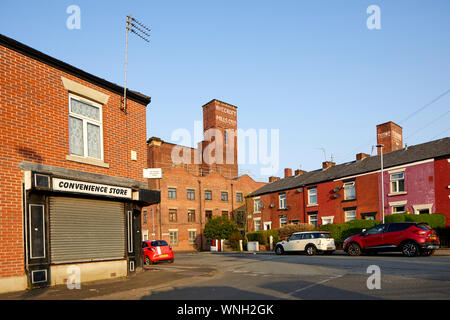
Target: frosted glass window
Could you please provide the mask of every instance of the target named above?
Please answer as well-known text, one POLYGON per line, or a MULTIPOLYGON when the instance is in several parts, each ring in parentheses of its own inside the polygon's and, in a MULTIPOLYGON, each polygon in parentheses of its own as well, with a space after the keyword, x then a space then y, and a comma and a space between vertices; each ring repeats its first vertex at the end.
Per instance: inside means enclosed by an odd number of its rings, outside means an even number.
POLYGON ((101 106, 94 103, 90 104, 87 102, 79 100, 71 95, 70 99, 69 118, 69 148, 70 154, 84 157, 88 157, 103 160, 103 148, 102 125, 102 117, 101 106))
POLYGON ((84 154, 84 150, 83 125, 83 121, 79 119, 73 117, 69 117, 69 143, 70 153, 73 154, 81 156, 85 155, 84 154))

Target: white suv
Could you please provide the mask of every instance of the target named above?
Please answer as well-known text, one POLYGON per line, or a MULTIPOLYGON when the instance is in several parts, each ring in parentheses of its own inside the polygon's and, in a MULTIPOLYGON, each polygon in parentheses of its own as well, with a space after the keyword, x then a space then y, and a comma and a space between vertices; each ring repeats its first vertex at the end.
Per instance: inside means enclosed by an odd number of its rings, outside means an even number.
POLYGON ((301 232, 293 233, 287 241, 281 241, 276 244, 275 249, 276 254, 280 255, 286 252, 295 252, 304 251, 308 255, 314 255, 318 252, 322 252, 325 254, 332 254, 336 249, 335 244, 333 239, 328 232, 316 231, 311 231, 309 232, 301 232))

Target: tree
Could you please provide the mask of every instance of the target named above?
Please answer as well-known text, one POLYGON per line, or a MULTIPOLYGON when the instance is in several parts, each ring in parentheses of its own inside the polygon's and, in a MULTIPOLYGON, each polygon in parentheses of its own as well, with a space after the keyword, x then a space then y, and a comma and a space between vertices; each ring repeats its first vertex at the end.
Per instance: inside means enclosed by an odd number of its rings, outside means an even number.
POLYGON ((215 239, 229 239, 232 233, 238 231, 237 226, 235 222, 224 217, 217 217, 209 220, 205 225, 204 234, 206 238, 215 239))

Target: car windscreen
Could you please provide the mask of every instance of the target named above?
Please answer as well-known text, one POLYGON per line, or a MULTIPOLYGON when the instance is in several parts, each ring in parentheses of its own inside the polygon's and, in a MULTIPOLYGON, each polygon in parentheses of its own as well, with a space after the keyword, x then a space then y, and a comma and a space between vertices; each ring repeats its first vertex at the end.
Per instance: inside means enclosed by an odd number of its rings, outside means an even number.
POLYGON ((156 247, 164 246, 168 246, 168 243, 166 241, 162 240, 156 240, 158 241, 153 241, 151 242, 151 246, 156 247))

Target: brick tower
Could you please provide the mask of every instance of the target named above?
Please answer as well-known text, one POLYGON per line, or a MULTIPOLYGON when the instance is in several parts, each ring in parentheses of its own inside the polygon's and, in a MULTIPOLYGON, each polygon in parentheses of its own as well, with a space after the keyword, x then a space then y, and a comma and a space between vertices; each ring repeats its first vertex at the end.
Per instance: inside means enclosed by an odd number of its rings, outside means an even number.
MULTIPOLYGON (((377 144, 384 144, 383 153, 386 153, 402 149, 403 148, 402 127, 391 121, 385 123, 377 125, 377 144)), ((380 148, 378 148, 378 154, 380 154, 380 148)))
POLYGON ((204 139, 201 143, 201 147, 203 152, 203 157, 201 169, 201 174, 204 175, 215 171, 227 178, 234 178, 238 176, 237 149, 237 107, 221 101, 214 99, 203 106, 203 115, 204 139), (222 151, 222 157, 216 153, 222 151), (209 148, 212 152, 205 152, 209 148), (214 146, 209 145, 215 142, 214 146), (205 157, 205 154, 210 155, 205 157))

